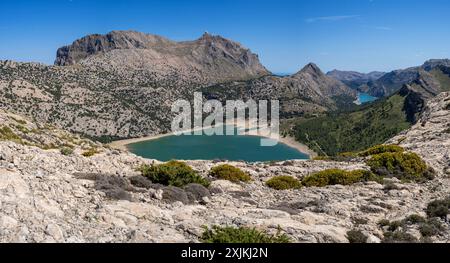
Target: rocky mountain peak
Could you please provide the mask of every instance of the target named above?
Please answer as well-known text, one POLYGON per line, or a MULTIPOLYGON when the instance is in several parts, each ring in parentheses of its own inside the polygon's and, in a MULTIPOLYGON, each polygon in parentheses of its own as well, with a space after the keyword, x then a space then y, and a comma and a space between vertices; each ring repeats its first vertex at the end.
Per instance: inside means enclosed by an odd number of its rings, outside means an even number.
POLYGON ((198 84, 209 84, 235 80, 249 79, 271 74, 260 62, 258 56, 237 42, 206 33, 199 40, 176 42, 163 37, 134 31, 113 31, 105 35, 93 34, 74 41, 71 45, 60 48, 57 52, 56 65, 61 66, 68 66, 77 64, 113 72, 128 72, 136 70, 159 76, 162 80, 168 76, 194 81, 198 84))
POLYGON ((310 63, 306 65, 299 73, 309 73, 317 75, 324 75, 324 74, 320 68, 314 63, 310 63))
POLYGON ((430 59, 423 64, 422 68, 427 71, 433 70, 435 68, 440 66, 449 67, 450 67, 450 59, 430 59))

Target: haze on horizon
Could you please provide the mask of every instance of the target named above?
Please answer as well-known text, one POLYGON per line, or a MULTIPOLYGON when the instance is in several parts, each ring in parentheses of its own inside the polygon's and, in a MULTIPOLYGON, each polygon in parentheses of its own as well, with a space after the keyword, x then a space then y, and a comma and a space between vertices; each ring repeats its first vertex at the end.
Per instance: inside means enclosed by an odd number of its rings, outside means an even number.
POLYGON ((0 59, 53 64, 57 48, 71 43, 75 40, 88 34, 99 33, 103 34, 113 30, 133 30, 164 36, 174 40, 191 40, 199 38, 205 31, 238 41, 259 55, 262 62, 270 71, 277 73, 294 73, 310 62, 316 63, 325 71, 335 69, 365 72, 376 71, 387 71, 419 65, 431 58, 450 58, 449 36, 450 21, 447 16, 450 11, 450 2, 443 0, 326 0, 310 1, 288 0, 226 0, 210 1, 204 0, 192 1, 170 0, 117 0, 113 2, 106 0, 1 0, 0 5, 0 59))

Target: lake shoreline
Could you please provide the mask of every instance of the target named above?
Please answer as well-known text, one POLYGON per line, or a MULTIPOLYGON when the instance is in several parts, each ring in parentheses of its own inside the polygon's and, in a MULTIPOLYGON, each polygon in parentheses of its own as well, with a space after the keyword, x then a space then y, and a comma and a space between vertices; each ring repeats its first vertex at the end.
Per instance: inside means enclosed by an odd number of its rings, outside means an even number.
MULTIPOLYGON (((115 141, 109 144, 109 146, 116 149, 125 151, 129 151, 128 145, 146 141, 150 141, 159 139, 175 135, 172 133, 163 134, 153 135, 137 138, 128 139, 115 141)), ((296 150, 309 156, 310 160, 318 156, 318 154, 312 150, 306 145, 296 141, 294 137, 289 136, 283 137, 284 136, 279 136, 278 142, 296 150)), ((254 136, 271 139, 277 139, 270 136, 256 135, 245 134, 245 136, 254 136)), ((193 129, 188 132, 196 132, 194 131, 209 129, 208 128, 203 128, 193 129)), ((239 124, 242 123, 238 123, 235 127, 246 127, 239 124)))

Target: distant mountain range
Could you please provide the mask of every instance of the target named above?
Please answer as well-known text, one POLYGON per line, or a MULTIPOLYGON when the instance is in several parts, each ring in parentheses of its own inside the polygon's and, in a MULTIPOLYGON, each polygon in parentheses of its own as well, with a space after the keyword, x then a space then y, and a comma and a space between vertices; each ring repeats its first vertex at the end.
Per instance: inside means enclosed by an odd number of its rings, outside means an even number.
POLYGON ((374 72, 367 74, 349 71, 341 71, 335 70, 327 73, 327 75, 341 81, 350 87, 357 90, 368 93, 373 96, 378 97, 390 96, 401 89, 404 85, 412 83, 426 83, 435 93, 441 91, 447 91, 450 84, 450 59, 433 59, 428 61, 427 61, 421 66, 398 70, 387 73, 378 72, 374 72))
POLYGON ((386 74, 385 72, 380 72, 376 71, 368 73, 367 74, 353 71, 344 71, 334 70, 327 73, 327 76, 334 78, 341 81, 350 87, 354 89, 357 89, 363 85, 364 85, 372 81, 375 81, 382 77, 382 76, 386 74))

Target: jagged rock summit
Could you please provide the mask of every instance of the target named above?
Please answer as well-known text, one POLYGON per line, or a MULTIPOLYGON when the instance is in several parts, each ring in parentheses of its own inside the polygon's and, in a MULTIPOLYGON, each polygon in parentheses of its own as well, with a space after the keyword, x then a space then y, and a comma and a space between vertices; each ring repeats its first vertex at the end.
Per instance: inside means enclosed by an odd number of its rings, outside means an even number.
POLYGON ((92 66, 112 71, 125 68, 165 74, 169 72, 184 77, 197 80, 201 83, 214 83, 232 80, 240 80, 258 77, 271 74, 260 62, 258 56, 238 43, 224 38, 205 33, 199 40, 176 42, 160 36, 131 31, 113 31, 105 35, 96 34, 87 36, 77 40, 70 45, 58 49, 55 65, 62 66, 69 66, 79 64, 86 66, 92 66))
POLYGON ((356 92, 348 88, 345 84, 338 80, 332 78, 324 74, 322 70, 314 63, 308 63, 305 67, 295 74, 290 77, 297 80, 300 80, 301 83, 305 83, 315 91, 322 96, 329 97, 346 95, 352 97, 356 96, 356 92))

